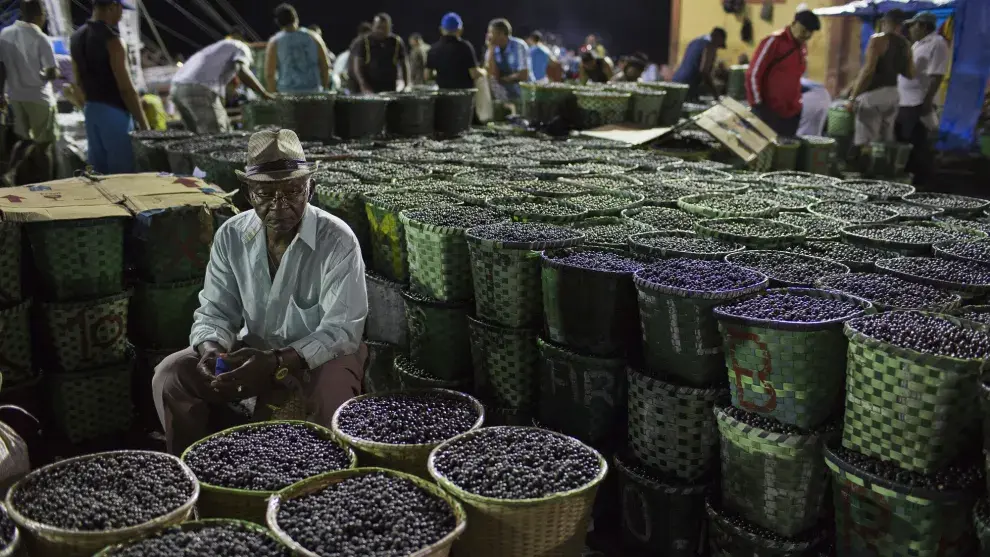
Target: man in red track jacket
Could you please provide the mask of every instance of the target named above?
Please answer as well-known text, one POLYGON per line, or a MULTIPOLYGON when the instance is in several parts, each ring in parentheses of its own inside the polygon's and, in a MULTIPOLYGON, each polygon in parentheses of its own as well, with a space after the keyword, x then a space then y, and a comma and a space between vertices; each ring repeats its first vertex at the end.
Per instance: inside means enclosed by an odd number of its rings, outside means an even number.
POLYGON ((802 89, 800 81, 807 68, 807 44, 814 32, 820 30, 821 25, 818 17, 810 11, 803 11, 796 14, 794 22, 786 28, 763 39, 755 51, 746 76, 747 97, 754 113, 780 135, 790 137, 796 135, 799 126, 802 109, 802 89))

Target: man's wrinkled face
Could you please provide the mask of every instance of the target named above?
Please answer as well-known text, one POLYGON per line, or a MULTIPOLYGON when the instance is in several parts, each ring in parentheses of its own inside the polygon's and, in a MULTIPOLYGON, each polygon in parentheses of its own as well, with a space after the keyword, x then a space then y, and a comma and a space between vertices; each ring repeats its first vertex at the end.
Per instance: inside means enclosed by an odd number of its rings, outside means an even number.
POLYGON ((310 182, 309 177, 279 182, 248 182, 249 199, 257 214, 267 228, 275 232, 288 232, 294 229, 301 222, 310 198, 310 182))

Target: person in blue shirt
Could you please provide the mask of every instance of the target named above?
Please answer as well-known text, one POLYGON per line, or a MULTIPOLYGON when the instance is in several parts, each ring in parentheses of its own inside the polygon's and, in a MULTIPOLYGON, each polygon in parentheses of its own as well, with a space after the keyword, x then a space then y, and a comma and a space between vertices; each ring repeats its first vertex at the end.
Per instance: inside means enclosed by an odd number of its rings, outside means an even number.
POLYGON ((543 42, 542 32, 538 31, 534 31, 528 37, 526 41, 529 47, 532 81, 543 81, 547 80, 547 69, 551 62, 555 60, 555 56, 543 42))
POLYGON ((714 68, 718 50, 727 48, 727 34, 724 29, 717 27, 709 34, 695 39, 688 44, 680 65, 673 76, 673 81, 689 85, 689 98, 696 98, 706 91, 717 96, 716 88, 712 72, 714 68))
POLYGON ((275 8, 275 19, 281 30, 269 40, 266 52, 266 80, 269 91, 283 93, 312 93, 327 90, 331 88, 329 52, 321 37, 307 28, 301 28, 298 15, 294 7, 288 4, 281 4, 275 8))
POLYGON ((529 46, 523 40, 513 36, 511 24, 506 19, 500 18, 491 21, 488 28, 488 45, 486 60, 489 74, 504 90, 507 100, 516 101, 521 98, 521 82, 531 81, 532 77, 530 61, 529 46))

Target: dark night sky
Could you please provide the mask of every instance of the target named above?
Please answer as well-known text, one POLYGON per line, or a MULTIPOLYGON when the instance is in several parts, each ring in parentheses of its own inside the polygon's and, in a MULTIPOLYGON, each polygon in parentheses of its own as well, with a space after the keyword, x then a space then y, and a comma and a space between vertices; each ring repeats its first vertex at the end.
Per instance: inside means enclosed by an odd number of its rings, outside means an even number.
MULTIPOLYGON (((507 17, 515 28, 515 34, 523 36, 533 29, 553 32, 563 37, 569 46, 577 46, 589 32, 599 33, 611 55, 645 51, 653 60, 665 60, 668 48, 670 0, 614 0, 606 1, 580 0, 515 0, 499 2, 482 2, 462 0, 382 0, 365 4, 357 1, 355 8, 339 0, 295 0, 303 26, 316 23, 322 27, 327 44, 336 53, 350 44, 359 21, 368 20, 377 12, 384 11, 392 14, 396 32, 404 37, 417 30, 431 43, 437 38, 440 17, 448 11, 457 11, 465 19, 465 38, 472 41, 478 49, 482 46, 485 28, 489 20, 496 17, 507 17)), ((154 18, 200 44, 208 44, 211 39, 164 0, 143 0, 154 18)), ((264 39, 274 32, 273 9, 281 0, 228 0, 264 39)), ((162 30, 162 35, 171 51, 189 55, 196 49, 162 30)), ((174 0, 213 27, 218 28, 191 0, 174 0)), ((76 6, 75 18, 77 23, 86 17, 76 6)))

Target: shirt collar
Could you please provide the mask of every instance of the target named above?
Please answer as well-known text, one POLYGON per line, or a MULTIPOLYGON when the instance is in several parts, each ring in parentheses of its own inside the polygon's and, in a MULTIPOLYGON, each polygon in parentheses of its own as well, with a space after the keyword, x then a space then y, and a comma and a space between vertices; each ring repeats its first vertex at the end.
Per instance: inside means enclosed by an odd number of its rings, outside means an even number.
POLYGON ((41 32, 41 28, 33 23, 27 22, 23 20, 16 20, 14 25, 24 27, 31 28, 40 32, 41 32))
POLYGON ((918 41, 917 40, 917 44, 921 44, 930 42, 934 40, 935 40, 935 38, 940 36, 938 32, 937 31, 929 34, 924 37, 918 41))
MULTIPOLYGON (((298 238, 311 249, 315 249, 317 232, 318 216, 316 213, 316 208, 308 204, 306 207, 299 230, 297 234, 298 238)), ((264 224, 260 219, 256 212, 253 212, 251 224, 243 235, 243 239, 246 244, 251 243, 258 239, 259 237, 263 238, 264 224)))

